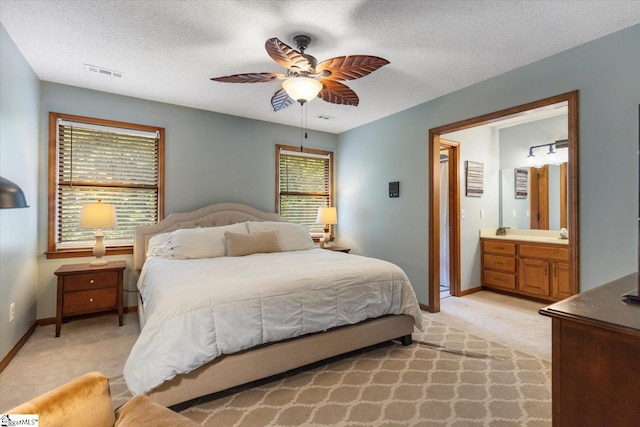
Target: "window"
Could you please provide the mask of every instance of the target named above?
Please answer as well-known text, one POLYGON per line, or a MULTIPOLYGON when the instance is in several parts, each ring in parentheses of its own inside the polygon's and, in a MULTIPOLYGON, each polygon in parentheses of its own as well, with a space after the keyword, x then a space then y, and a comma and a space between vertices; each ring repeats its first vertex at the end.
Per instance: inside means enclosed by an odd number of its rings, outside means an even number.
POLYGON ((83 204, 101 201, 115 205, 117 218, 117 227, 104 231, 107 254, 131 253, 134 227, 153 224, 163 217, 163 197, 164 129, 155 127, 54 113, 49 113, 49 203, 48 258, 91 255, 96 230, 77 228, 83 204))
POLYGON ((333 153, 329 151, 318 150, 306 148, 301 152, 299 147, 276 145, 276 153, 277 165, 276 172, 277 212, 285 219, 290 222, 306 225, 313 237, 321 237, 323 230, 323 224, 316 224, 318 207, 333 206, 333 153))

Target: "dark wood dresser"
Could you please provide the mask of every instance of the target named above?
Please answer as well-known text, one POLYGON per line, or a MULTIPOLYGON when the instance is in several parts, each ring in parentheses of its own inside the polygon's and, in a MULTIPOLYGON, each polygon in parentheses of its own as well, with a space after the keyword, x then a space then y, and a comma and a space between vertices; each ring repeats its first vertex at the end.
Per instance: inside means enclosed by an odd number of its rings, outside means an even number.
POLYGON ((638 274, 633 274, 561 301, 540 310, 541 314, 552 317, 552 392, 553 426, 640 426, 640 304, 623 301, 622 295, 638 286, 638 274))

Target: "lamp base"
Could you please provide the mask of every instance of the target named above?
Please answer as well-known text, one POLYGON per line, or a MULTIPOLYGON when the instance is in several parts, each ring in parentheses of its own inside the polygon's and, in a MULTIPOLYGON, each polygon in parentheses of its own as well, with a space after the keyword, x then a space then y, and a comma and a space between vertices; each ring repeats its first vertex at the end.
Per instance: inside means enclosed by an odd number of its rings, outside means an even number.
POLYGON ((326 248, 330 247, 330 235, 328 231, 329 230, 326 230, 320 239, 320 247, 322 248, 326 248))
POLYGON ((97 258, 89 263, 90 266, 103 266, 108 264, 108 261, 101 258, 106 254, 106 249, 103 242, 104 236, 100 228, 96 233, 95 237, 96 239, 95 246, 94 244, 93 255, 97 258))

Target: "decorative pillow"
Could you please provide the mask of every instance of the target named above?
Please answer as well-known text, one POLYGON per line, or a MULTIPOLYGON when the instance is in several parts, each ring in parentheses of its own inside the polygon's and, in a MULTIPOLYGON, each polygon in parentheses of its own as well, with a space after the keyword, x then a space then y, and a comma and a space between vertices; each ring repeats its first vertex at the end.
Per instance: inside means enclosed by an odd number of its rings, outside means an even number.
POLYGON ((229 231, 240 234, 248 234, 246 222, 224 226, 175 230, 171 234, 167 243, 169 257, 179 259, 213 258, 225 256, 225 232, 229 231))
POLYGON ((162 257, 168 255, 169 249, 167 243, 171 234, 170 232, 155 235, 150 238, 148 242, 147 254, 145 255, 148 257, 162 257))
POLYGON ((227 231, 225 233, 227 256, 243 256, 256 253, 262 253, 281 252, 281 247, 279 241, 279 237, 277 230, 246 234, 239 234, 227 231))
POLYGON ((287 251, 311 249, 315 246, 307 227, 303 225, 284 222, 274 222, 270 221, 260 222, 254 222, 252 221, 247 223, 250 233, 277 230, 279 234, 279 238, 282 251, 287 251))

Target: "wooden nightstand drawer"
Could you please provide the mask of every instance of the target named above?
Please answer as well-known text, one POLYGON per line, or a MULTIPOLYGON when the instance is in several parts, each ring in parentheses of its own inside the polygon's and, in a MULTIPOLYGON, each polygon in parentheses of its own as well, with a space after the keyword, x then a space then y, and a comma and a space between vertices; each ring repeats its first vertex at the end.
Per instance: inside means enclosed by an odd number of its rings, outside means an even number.
POLYGON ((64 292, 71 292, 104 288, 117 288, 118 280, 118 271, 108 271, 106 272, 80 274, 70 275, 65 278, 64 287, 64 292))
POLYGON ((68 293, 64 296, 63 311, 65 316, 75 315, 103 311, 117 308, 117 287, 107 288, 88 291, 84 291, 68 293))

